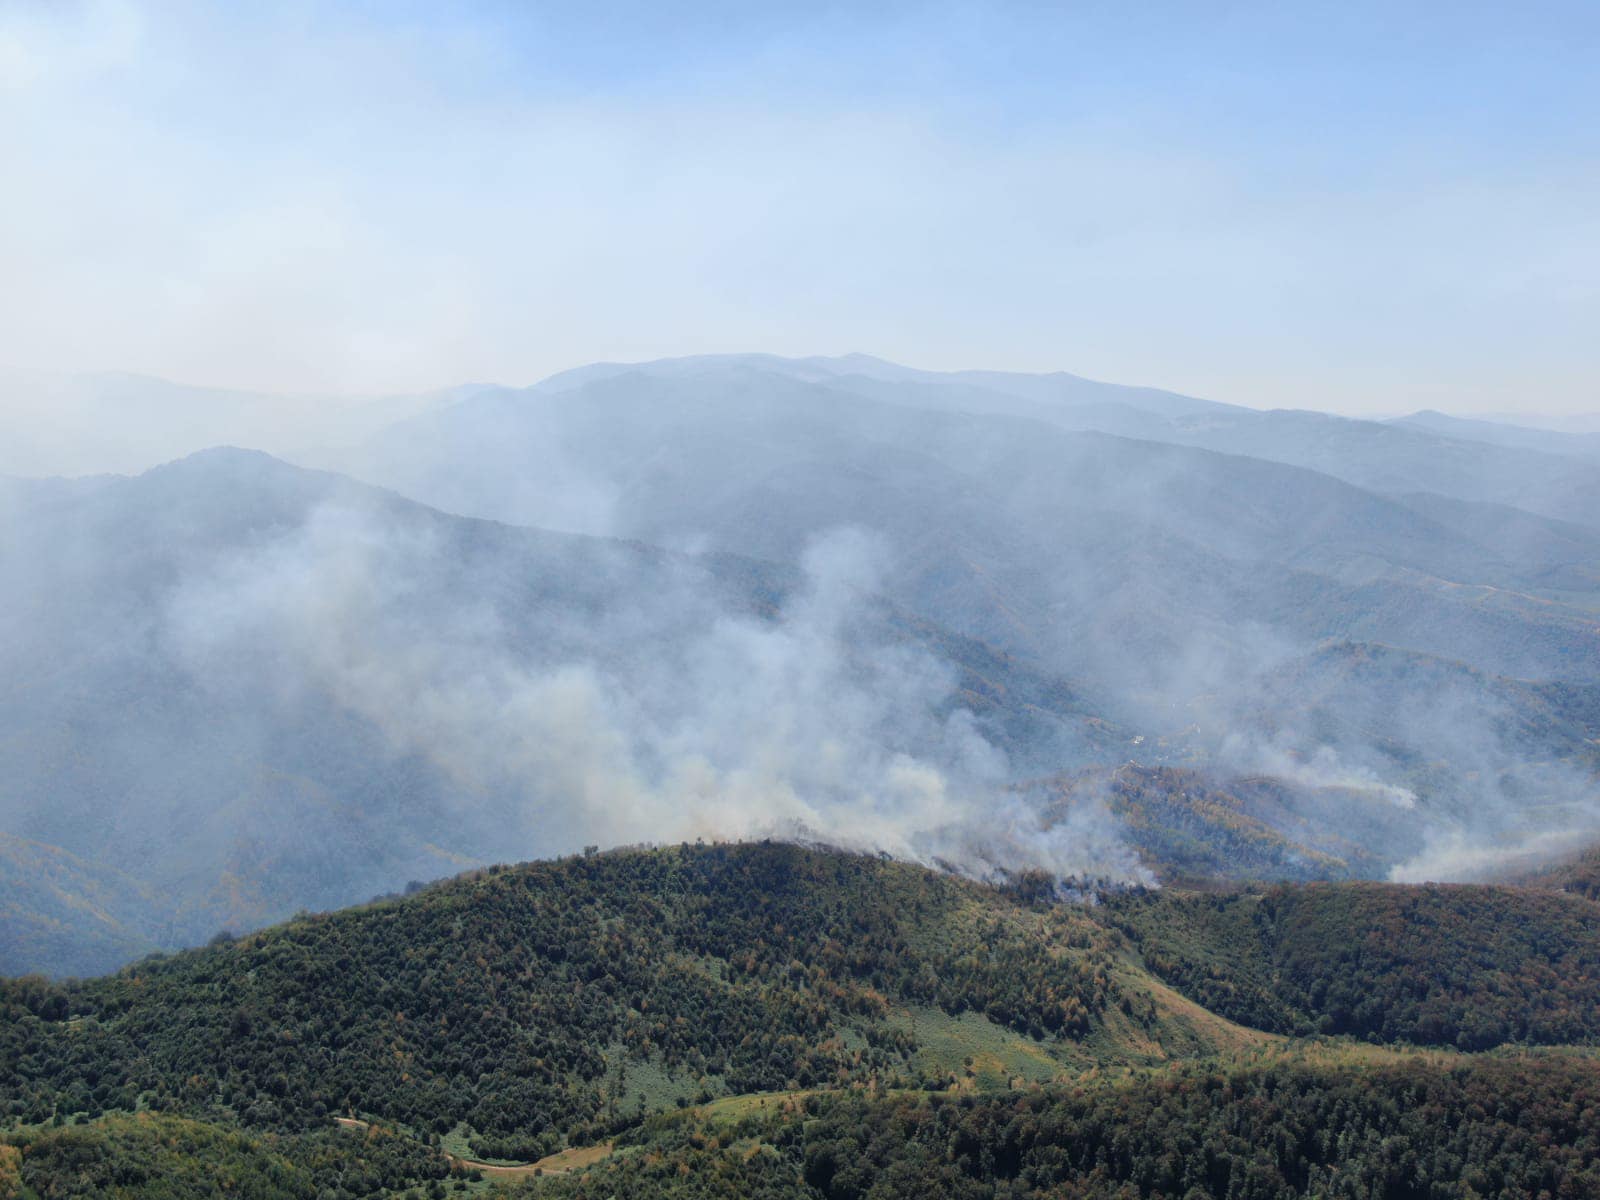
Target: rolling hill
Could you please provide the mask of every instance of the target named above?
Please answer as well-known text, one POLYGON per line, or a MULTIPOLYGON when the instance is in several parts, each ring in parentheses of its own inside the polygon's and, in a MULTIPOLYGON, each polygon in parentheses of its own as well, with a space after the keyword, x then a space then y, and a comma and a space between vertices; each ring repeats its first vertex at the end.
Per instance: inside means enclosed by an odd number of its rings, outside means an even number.
POLYGON ((879 858, 767 842, 593 854, 485 871, 351 911, 310 916, 206 949, 148 959, 110 978, 52 985, 35 978, 2 982, 0 1183, 22 1196, 201 1196, 220 1179, 233 1194, 273 1197, 490 1189, 528 1195, 772 1196, 1035 1195, 1512 1195, 1530 1184, 1581 1197, 1600 1183, 1600 1065, 1594 1057, 1594 902, 1532 889, 1319 884, 1227 893, 1109 891, 1097 905, 1059 900, 1055 881, 1036 873, 991 887, 879 858))

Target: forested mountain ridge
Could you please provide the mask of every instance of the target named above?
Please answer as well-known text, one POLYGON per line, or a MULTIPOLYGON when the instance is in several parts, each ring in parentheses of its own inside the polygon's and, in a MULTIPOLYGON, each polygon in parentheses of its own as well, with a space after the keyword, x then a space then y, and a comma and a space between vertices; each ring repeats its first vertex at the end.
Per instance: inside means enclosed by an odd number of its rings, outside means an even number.
POLYGON ((1205 895, 1168 891, 1109 896, 1102 918, 1127 933, 1155 974, 1216 1012, 1256 1028, 1284 1033, 1349 1035, 1386 1043, 1401 1042, 1481 1050, 1512 1042, 1551 1045, 1593 1042, 1600 1005, 1600 907, 1584 896, 1551 889, 1477 885, 1404 885, 1362 882, 1271 887, 1205 895))
POLYGON ((699 356, 628 364, 598 364, 557 374, 528 391, 565 392, 628 373, 676 379, 739 370, 770 373, 862 397, 925 410, 1026 417, 1070 431, 1092 431, 1214 450, 1310 468, 1378 492, 1421 491, 1473 501, 1489 501, 1593 525, 1595 437, 1521 428, 1499 421, 1475 421, 1422 412, 1394 421, 1363 420, 1287 407, 1256 409, 1145 387, 1112 384, 1059 372, 1035 374, 974 370, 946 372, 917 370, 864 355, 801 359, 752 354, 699 356))
MULTIPOLYGON (((688 1096, 826 1086, 888 1073, 920 1079, 910 1009, 977 1014, 985 1026, 1043 1043, 1076 1044, 1097 1029, 1144 1043, 1156 1010, 1130 985, 1115 953, 1120 940, 1080 907, 1032 904, 970 881, 894 862, 774 843, 616 852, 482 872, 403 899, 301 920, 210 948, 142 962, 108 978, 57 985, 13 983, 7 999, 34 1015, 13 1025, 11 1116, 37 1120, 58 1106, 132 1108, 136 1100, 238 1114, 256 1125, 302 1127, 342 1112, 372 1113, 442 1134, 464 1121, 493 1149, 550 1149, 566 1136, 580 1141, 639 1114, 620 1076, 658 1077, 664 1093, 688 1096), (73 1045, 96 1052, 92 1076, 61 1055, 73 1045), (281 1073, 286 1043, 305 1066, 292 1076, 281 1073)), ((1198 1036, 1179 1019, 1171 1032, 1186 1047, 1198 1036)), ((1132 1057, 1161 1056, 1158 1042, 1132 1057)))
POLYGON ((437 1142, 462 1158, 552 1162, 548 1178, 487 1175, 488 1182, 558 1194, 900 1196, 920 1185, 1029 1196, 1051 1178, 1086 1195, 1321 1195, 1334 1165, 1384 1178, 1392 1136, 1423 1157, 1404 1171, 1445 1182, 1449 1161, 1514 1190, 1526 1170, 1588 1196, 1599 1147, 1600 1066, 1586 1053, 1536 1060, 1417 1055, 1405 1042, 1467 1047, 1600 1042, 1592 989, 1600 954, 1593 901, 1541 890, 1321 884, 1213 896, 1109 890, 1098 905, 1058 899, 1056 880, 1024 875, 999 888, 877 858, 772 843, 614 852, 484 871, 359 909, 317 916, 83 982, 5 981, 1 1086, 15 1157, 0 1161, 29 1196, 91 1195, 120 1160, 130 1197, 203 1194, 209 1162, 265 1196, 380 1195, 462 1178, 437 1142), (1543 1125, 1547 1142, 1502 1141, 1493 1159, 1445 1137, 1452 1124, 1503 1121, 1481 1098, 1500 1089, 1543 1125), (1198 1168, 1182 1164, 1219 1116, 1218 1095, 1251 1096, 1257 1130, 1198 1168), (1152 1119, 1166 1123, 1177 1145, 1126 1141, 1152 1119), (1394 1047, 1282 1036, 1313 1032, 1319 1010, 1324 1030, 1394 1047), (374 1124, 366 1137, 331 1128, 345 1114, 374 1124), (1258 1164, 1251 1144, 1283 1136, 1281 1152, 1258 1164), (933 1120, 954 1139, 917 1147, 933 1120), (1433 1097, 1408 1117, 1405 1096, 1433 1097))

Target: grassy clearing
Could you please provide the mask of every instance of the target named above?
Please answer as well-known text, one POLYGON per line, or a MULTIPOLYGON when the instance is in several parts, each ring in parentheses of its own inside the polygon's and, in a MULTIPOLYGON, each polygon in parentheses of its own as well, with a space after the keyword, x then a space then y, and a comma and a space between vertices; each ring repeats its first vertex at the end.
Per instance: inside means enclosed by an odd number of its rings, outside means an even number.
POLYGON ((725 1097, 684 1111, 686 1120, 698 1124, 717 1126, 733 1125, 751 1117, 794 1114, 808 1097, 828 1093, 803 1089, 791 1091, 749 1094, 725 1097))
POLYGON ((587 1168, 610 1157, 614 1148, 611 1142, 590 1146, 569 1148, 528 1164, 500 1165, 451 1156, 457 1166, 478 1171, 487 1179, 493 1181, 510 1181, 536 1177, 560 1175, 587 1168))
POLYGON ((524 1165, 513 1160, 493 1158, 487 1158, 473 1152, 470 1143, 473 1131, 462 1122, 448 1133, 441 1136, 440 1145, 444 1152, 451 1158, 474 1161, 496 1166, 517 1166, 524 1165))
POLYGON ((1211 1054, 1235 1055, 1283 1043, 1284 1038, 1235 1023, 1210 1011, 1159 980, 1142 967, 1124 961, 1117 971, 1118 982, 1130 992, 1147 994, 1155 1006, 1156 1018, 1152 1030, 1134 1032, 1124 1014, 1114 1010, 1108 1013, 1108 1028, 1125 1036, 1127 1048, 1156 1060, 1211 1054))
POLYGON ((698 1078, 688 1069, 673 1070, 657 1059, 643 1059, 627 1056, 621 1046, 613 1046, 606 1051, 607 1070, 601 1085, 602 1095, 615 1098, 615 1112, 622 1116, 643 1118, 654 1113, 673 1110, 694 1101, 708 1088, 713 1093, 723 1090, 720 1080, 698 1078))
POLYGON ((916 1007, 895 1011, 888 1022, 911 1033, 919 1045, 911 1060, 911 1068, 942 1076, 953 1076, 960 1085, 992 1090, 1020 1083, 1047 1082, 1068 1077, 1077 1070, 1075 1045, 1070 1042, 1040 1042, 996 1023, 981 1013, 967 1011, 955 1017, 936 1008, 916 1007))

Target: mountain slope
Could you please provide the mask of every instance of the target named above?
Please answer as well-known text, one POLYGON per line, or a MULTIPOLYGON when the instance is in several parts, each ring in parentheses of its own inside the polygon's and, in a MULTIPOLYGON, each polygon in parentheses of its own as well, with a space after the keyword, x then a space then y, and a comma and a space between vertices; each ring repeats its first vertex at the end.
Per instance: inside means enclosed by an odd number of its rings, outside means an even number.
POLYGON ((9 1116, 36 1121, 62 1103, 94 1112, 146 1102, 203 1115, 235 1114, 250 1126, 305 1128, 338 1113, 363 1113, 442 1134, 465 1122, 481 1155, 535 1158, 563 1142, 593 1140, 679 1098, 839 1085, 885 1073, 939 1080, 961 1063, 935 1056, 941 1027, 956 1018, 1023 1070, 1048 1078, 1090 1061, 1157 1061, 1205 1048, 1214 1025, 1142 992, 1138 975, 1118 959, 1116 938, 1078 907, 1034 904, 985 886, 898 863, 774 844, 609 853, 478 874, 396 901, 299 921, 222 946, 144 962, 115 977, 52 988, 12 985, 6 995, 9 1116))
POLYGON ((41 969, 60 975, 96 974, 154 950, 162 933, 161 904, 146 887, 119 872, 87 863, 62 850, 0 833, 0 953, 0 973, 13 975, 41 969))
POLYGON ((1466 501, 1482 501, 1520 508, 1539 515, 1596 527, 1600 510, 1600 466, 1560 455, 1445 436, 1419 428, 1344 418, 1326 414, 1284 410, 1238 417, 1210 418, 1179 424, 1165 440, 1283 462, 1328 473, 1358 486, 1385 493, 1430 492, 1466 501))
POLYGON ((1593 1041, 1600 994, 1600 937, 1595 932, 1600 909, 1588 899, 1559 892, 1475 885, 1406 885, 1355 883, 1244 891, 1218 897, 1167 892, 1123 895, 1108 901, 1108 919, 1134 939, 1151 970, 1201 1004, 1252 1027, 1282 1032, 1335 1034, 1479 1050, 1507 1043, 1558 1044, 1593 1041))
MULTIPOLYGON (((346 461, 349 470, 454 512, 618 534, 664 544, 707 544, 776 561, 792 561, 817 530, 854 522, 881 533, 893 557, 892 594, 913 609, 971 635, 1035 655, 1060 671, 1110 608, 1180 655, 1191 641, 1229 640, 1225 625, 1247 617, 1315 637, 1336 635, 1328 618, 1301 619, 1304 592, 1324 588, 1323 612, 1366 613, 1353 587, 1380 580, 1424 616, 1409 628, 1458 627, 1452 645, 1499 656, 1492 669, 1530 677, 1551 674, 1556 662, 1533 647, 1560 644, 1563 663, 1598 662, 1594 615, 1543 602, 1525 604, 1515 619, 1539 631, 1512 661, 1495 631, 1471 632, 1472 611, 1435 582, 1491 586, 1514 595, 1549 583, 1548 572, 1571 566, 1567 545, 1551 545, 1548 559, 1515 563, 1461 532, 1394 502, 1307 472, 1250 460, 1061 430, 1019 417, 924 411, 853 396, 824 384, 729 367, 711 373, 615 374, 564 391, 488 394, 426 419, 396 427, 346 461), (1172 603, 1186 607, 1182 628, 1173 628, 1172 603), (462 460, 479 465, 469 478, 451 467, 462 460)), ((1380 627, 1374 638, 1408 644, 1380 627)))
MULTIPOLYGON (((983 873, 998 864, 1121 877, 1474 877, 1496 856, 1564 850, 1594 829, 1600 614, 1591 530, 1512 509, 1427 495, 1389 496, 1280 462, 1063 428, 1064 413, 1222 430, 1274 416, 1055 377, 933 376, 854 356, 846 360, 735 359, 587 369, 523 392, 488 389, 390 429, 348 456, 352 468, 443 508, 588 531, 565 534, 493 524, 243 451, 213 451, 128 479, 10 482, 0 500, 0 831, 136 878, 153 903, 136 928, 167 947, 400 888, 510 852, 532 855, 630 839, 806 832, 983 873), (1140 770, 1194 772, 1065 808, 1023 784, 1046 777, 1101 780, 1132 759, 1140 770)), ((1338 425, 1334 441, 1383 465, 1389 444, 1338 425)), ((53 952, 14 962, 61 970, 53 952)))
MULTIPOLYGON (((1487 501, 1596 527, 1596 496, 1600 496, 1595 435, 1567 435, 1427 413, 1389 423, 1286 409, 1258 410, 1189 398, 1152 389, 1117 387, 1058 374, 1034 376, 995 372, 837 372, 830 381, 860 394, 911 406, 1033 417, 1067 430, 1095 431, 1255 457, 1312 469, 1381 493, 1425 491, 1464 501, 1487 501)), ((781 359, 766 369, 784 369, 781 359)))
MULTIPOLYGON (((515 846, 532 855, 610 839, 794 826, 847 828, 910 855, 912 838, 962 824, 972 788, 1004 782, 1011 757, 1057 763, 1126 738, 1063 680, 873 597, 871 564, 850 540, 828 544, 808 570, 457 519, 335 476, 307 472, 258 454, 222 450, 88 488, 18 484, 0 543, 0 831, 59 848, 92 871, 134 874, 143 890, 138 946, 196 944, 222 928, 246 929, 304 907, 329 908, 457 870, 515 846)), ((0 936, 0 955, 14 969, 82 970, 126 961, 118 940, 76 959, 12 923, 0 936)), ((5 895, 26 908, 46 881, 13 875, 5 895)))
POLYGON ((1453 419, 1381 422, 1286 409, 1260 411, 1151 389, 1101 383, 1061 373, 1034 375, 992 371, 928 372, 853 354, 839 358, 784 359, 769 355, 721 355, 632 364, 603 364, 560 374, 539 387, 560 390, 626 374, 673 379, 740 371, 774 374, 914 409, 1028 417, 1071 431, 1095 431, 1255 457, 1317 470, 1361 487, 1387 493, 1425 491, 1467 501, 1487 501, 1594 526, 1600 492, 1600 465, 1573 453, 1576 442, 1547 442, 1539 431, 1500 432, 1504 426, 1453 419))
MULTIPOLYGON (((1316 472, 1250 457, 1062 429, 1038 418, 919 405, 917 387, 881 370, 871 381, 904 403, 850 391, 837 376, 761 364, 692 361, 639 370, 609 369, 568 379, 565 387, 488 394, 382 435, 351 460, 351 469, 451 509, 598 527, 661 544, 701 546, 793 563, 818 531, 846 522, 866 526, 882 538, 880 587, 899 605, 1077 683, 1105 716, 1130 732, 1121 755, 1152 765, 1210 765, 1230 774, 1287 774, 1311 785, 1360 786, 1416 806, 1408 853, 1449 837, 1428 821, 1495 829, 1589 785, 1593 764, 1581 722, 1558 751, 1520 738, 1543 721, 1532 693, 1497 680, 1600 684, 1600 631, 1588 528, 1489 505, 1380 495, 1316 472), (1395 669, 1365 676, 1375 692, 1319 685, 1313 705, 1283 682, 1327 670, 1326 644, 1362 646, 1395 669), (481 466, 469 479, 450 465, 462 460, 481 466), (544 480, 560 481, 558 500, 549 503, 544 480), (1554 775, 1525 786, 1554 757, 1554 775)), ((1364 426, 1351 435, 1349 451, 1385 455, 1364 426)), ((1183 420, 1248 421, 1262 415, 1224 412, 1183 420)), ((1039 775, 1095 760, 1038 762, 1039 775)), ((1422 437, 1374 425, 1382 437, 1422 437)))
POLYGON ((1595 1044, 1596 937, 1591 900, 1528 889, 1317 885, 1225 894, 1110 892, 1099 905, 1062 904, 1043 875, 995 888, 880 859, 774 843, 598 854, 481 872, 399 899, 311 918, 95 980, 52 986, 37 980, 0 981, 0 1178, 47 1195, 204 1195, 210 1178, 243 1195, 312 1197, 331 1187, 361 1197, 470 1178, 533 1195, 854 1196, 1036 1194, 1256 1195, 1513 1194, 1528 1184, 1586 1196, 1600 1158, 1600 1065, 1589 1050, 1433 1054, 1371 1041, 1498 1046, 1507 1041, 1595 1044), (1157 977, 1259 1026, 1325 1027, 1370 1039, 1294 1041, 1242 1027, 1175 993, 1157 977), (503 1154, 527 1167, 473 1166, 503 1154), (52 1112, 74 1117, 67 1129, 43 1123, 52 1112))

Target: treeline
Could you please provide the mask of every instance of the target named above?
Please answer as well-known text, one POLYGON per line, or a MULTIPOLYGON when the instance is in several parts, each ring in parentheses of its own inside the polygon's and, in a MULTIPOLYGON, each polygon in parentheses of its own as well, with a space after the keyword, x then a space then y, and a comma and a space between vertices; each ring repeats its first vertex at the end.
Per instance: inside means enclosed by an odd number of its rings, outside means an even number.
POLYGON ((1480 1050, 1508 1043, 1556 1045, 1600 1042, 1600 907, 1580 896, 1528 889, 1467 885, 1403 885, 1347 882, 1206 895, 1165 892, 1130 893, 1107 897, 1104 919, 1130 937, 1153 972, 1212 1011, 1253 1027, 1279 1033, 1348 1035, 1386 1043, 1402 1042, 1480 1050))

